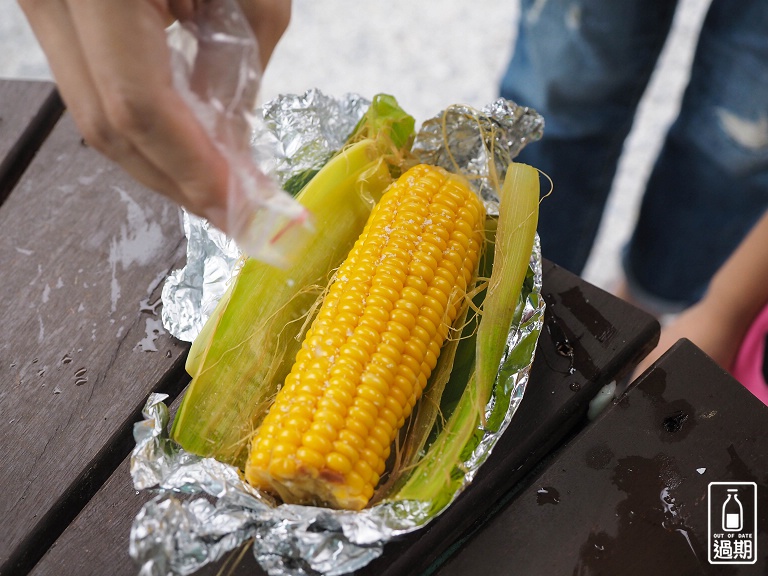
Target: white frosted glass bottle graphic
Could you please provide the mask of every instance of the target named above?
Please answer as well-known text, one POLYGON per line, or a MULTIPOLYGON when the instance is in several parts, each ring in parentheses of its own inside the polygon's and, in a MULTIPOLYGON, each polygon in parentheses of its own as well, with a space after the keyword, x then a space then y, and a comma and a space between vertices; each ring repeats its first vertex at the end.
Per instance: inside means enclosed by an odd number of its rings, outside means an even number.
POLYGON ((724 532, 738 532, 742 530, 743 526, 743 508, 741 503, 738 498, 738 489, 727 489, 728 495, 722 507, 722 527, 724 532))

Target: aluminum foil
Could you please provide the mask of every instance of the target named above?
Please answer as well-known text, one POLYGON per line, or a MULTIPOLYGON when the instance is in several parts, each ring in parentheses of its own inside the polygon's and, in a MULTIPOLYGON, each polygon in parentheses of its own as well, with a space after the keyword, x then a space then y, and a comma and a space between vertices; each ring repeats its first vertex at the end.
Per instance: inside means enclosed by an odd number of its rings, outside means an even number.
POLYGON ((356 94, 347 94, 340 98, 329 97, 317 89, 311 89, 300 95, 283 95, 265 104, 261 111, 260 122, 262 128, 253 132, 252 145, 256 160, 265 171, 276 178, 282 185, 293 175, 302 171, 321 167, 334 152, 342 148, 347 138, 370 105, 370 101, 356 94))
POLYGON ((540 139, 543 134, 544 120, 534 109, 520 106, 501 97, 481 110, 462 105, 454 105, 423 123, 414 143, 413 152, 421 162, 440 166, 450 171, 459 172, 469 177, 483 199, 489 214, 497 214, 499 183, 503 181, 509 162, 530 142, 540 139))
MULTIPOLYGON (((387 500, 358 512, 343 511, 307 506, 279 504, 246 483, 237 469, 212 459, 195 456, 183 450, 168 437, 169 417, 164 395, 152 394, 143 409, 145 419, 134 426, 136 445, 131 458, 131 472, 136 489, 158 492, 135 517, 130 536, 130 555, 140 565, 140 576, 165 576, 169 574, 190 574, 207 564, 220 559, 228 552, 251 542, 254 557, 270 576, 335 576, 355 571, 381 555, 386 543, 396 537, 422 528, 435 518, 428 502, 387 500)), ((519 323, 510 330, 494 393, 486 408, 486 421, 490 420, 500 402, 505 407, 501 423, 493 430, 483 429, 483 439, 461 466, 466 478, 452 499, 469 485, 510 422, 523 396, 528 379, 538 337, 543 327, 544 301, 541 292, 542 268, 538 240, 530 261, 528 289, 524 295, 519 323)))
POLYGON ((206 220, 182 210, 184 232, 187 239, 187 262, 184 268, 171 272, 163 287, 162 294, 163 306, 161 316, 165 328, 178 339, 189 342, 194 340, 226 290, 238 263, 241 253, 234 241, 225 235, 206 220))
MULTIPOLYGON (((168 438, 168 411, 162 395, 152 395, 144 408, 145 419, 134 426, 136 445, 130 464, 135 488, 157 493, 136 516, 131 532, 130 553, 140 567, 140 575, 189 574, 248 542, 258 562, 272 576, 339 575, 355 571, 381 555, 386 541, 421 528, 436 516, 427 502, 385 500, 360 512, 338 511, 315 507, 279 504, 246 484, 238 470, 212 459, 188 454, 168 438)), ((415 141, 414 152, 420 160, 459 170, 478 186, 490 213, 496 213, 498 202, 494 187, 508 163, 527 142, 540 138, 543 122, 535 112, 500 99, 480 112, 457 105, 425 122, 415 141)), ((365 99, 352 95, 336 100, 311 90, 303 96, 284 96, 264 106, 265 131, 253 140, 255 156, 271 161, 269 169, 282 183, 298 171, 319 167, 344 141, 367 107, 365 99)), ((204 221, 185 214, 185 232, 189 241, 187 267, 172 274, 163 290, 163 319, 165 327, 178 339, 193 340, 231 279, 240 256, 236 246, 204 221)), ((523 396, 543 322, 544 302, 541 293, 541 254, 537 238, 516 325, 510 331, 493 395, 486 408, 486 422, 495 422, 494 426, 482 429, 482 440, 463 464, 464 480, 453 499, 468 486, 509 424, 523 396)))

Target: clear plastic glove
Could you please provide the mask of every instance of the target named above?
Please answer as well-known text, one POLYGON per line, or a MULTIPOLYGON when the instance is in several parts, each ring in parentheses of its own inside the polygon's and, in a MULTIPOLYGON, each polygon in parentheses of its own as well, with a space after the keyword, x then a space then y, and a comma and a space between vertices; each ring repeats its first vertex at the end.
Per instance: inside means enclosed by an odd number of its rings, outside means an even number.
POLYGON ((261 174, 247 155, 249 106, 254 106, 261 70, 286 27, 290 14, 290 0, 241 0, 244 15, 230 16, 236 0, 134 0, 19 0, 46 55, 66 105, 88 143, 119 164, 141 183, 166 195, 195 214, 203 216, 237 240, 244 252, 279 265, 284 263, 307 233, 305 212, 261 174), (167 42, 166 27, 177 18, 194 28, 201 43, 192 61, 187 63, 190 91, 180 90, 179 58, 173 58, 167 42), (242 58, 222 65, 228 49, 236 48, 228 57, 242 58), (249 33, 255 29, 258 41, 249 33), (250 76, 242 77, 244 68, 250 76))

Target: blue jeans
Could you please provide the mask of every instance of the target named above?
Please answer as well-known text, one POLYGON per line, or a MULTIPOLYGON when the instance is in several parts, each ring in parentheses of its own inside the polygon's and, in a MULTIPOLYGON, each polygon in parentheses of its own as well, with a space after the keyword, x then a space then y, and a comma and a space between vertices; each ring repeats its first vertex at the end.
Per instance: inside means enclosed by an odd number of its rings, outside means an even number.
MULTIPOLYGON (((625 252, 624 269, 632 289, 672 308, 687 306, 700 298, 712 276, 768 206, 768 0, 713 0, 704 24, 680 113, 668 134, 645 191, 636 227, 625 252)), ((545 120, 544 138, 523 150, 518 159, 535 166, 553 178, 554 194, 542 202, 539 228, 544 256, 575 272, 582 272, 593 244, 622 149, 640 100, 670 29, 676 6, 675 0, 522 0, 521 22, 514 53, 501 85, 501 96, 540 111, 545 120)))

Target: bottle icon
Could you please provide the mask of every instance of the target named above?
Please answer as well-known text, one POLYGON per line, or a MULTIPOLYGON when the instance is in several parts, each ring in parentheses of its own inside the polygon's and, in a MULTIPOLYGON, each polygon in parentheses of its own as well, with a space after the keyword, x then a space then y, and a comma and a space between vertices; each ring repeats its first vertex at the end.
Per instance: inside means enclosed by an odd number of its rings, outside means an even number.
POLYGON ((743 508, 741 503, 738 498, 738 489, 727 489, 728 495, 722 507, 722 527, 724 532, 738 532, 742 530, 743 526, 743 508))

